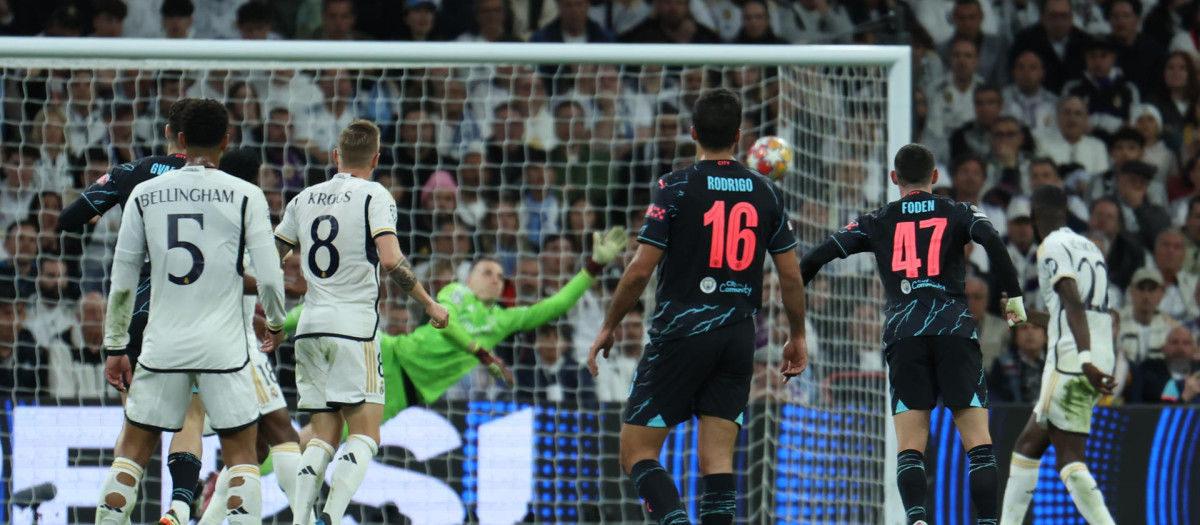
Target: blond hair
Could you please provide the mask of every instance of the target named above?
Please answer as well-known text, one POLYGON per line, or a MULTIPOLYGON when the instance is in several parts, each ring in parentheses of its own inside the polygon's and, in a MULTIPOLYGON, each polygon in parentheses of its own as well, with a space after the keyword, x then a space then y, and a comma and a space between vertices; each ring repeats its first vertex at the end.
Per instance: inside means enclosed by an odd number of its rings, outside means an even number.
POLYGON ((375 124, 369 121, 360 119, 353 122, 344 130, 340 133, 337 146, 337 150, 339 157, 339 164, 346 168, 369 168, 373 159, 380 149, 380 130, 375 124))

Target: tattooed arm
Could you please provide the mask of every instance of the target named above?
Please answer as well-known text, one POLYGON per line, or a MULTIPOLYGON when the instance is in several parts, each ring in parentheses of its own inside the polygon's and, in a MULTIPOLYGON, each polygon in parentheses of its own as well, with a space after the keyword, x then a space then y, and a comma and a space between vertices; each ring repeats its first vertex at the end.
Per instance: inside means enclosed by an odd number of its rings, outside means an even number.
POLYGON ((409 262, 399 248, 397 236, 389 232, 381 234, 375 237, 375 241, 379 254, 380 268, 411 297, 422 305, 427 313, 431 318, 431 324, 436 328, 446 328, 449 312, 432 298, 418 281, 409 262))

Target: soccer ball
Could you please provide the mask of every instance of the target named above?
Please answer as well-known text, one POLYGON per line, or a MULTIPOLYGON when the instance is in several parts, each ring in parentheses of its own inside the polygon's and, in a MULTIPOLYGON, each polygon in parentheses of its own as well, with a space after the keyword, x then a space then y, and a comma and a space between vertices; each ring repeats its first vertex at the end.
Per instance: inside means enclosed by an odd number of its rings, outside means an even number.
POLYGON ((765 136, 758 139, 749 150, 746 160, 746 164, 749 168, 775 180, 780 180, 791 170, 793 161, 793 152, 789 144, 783 139, 776 136, 765 136))

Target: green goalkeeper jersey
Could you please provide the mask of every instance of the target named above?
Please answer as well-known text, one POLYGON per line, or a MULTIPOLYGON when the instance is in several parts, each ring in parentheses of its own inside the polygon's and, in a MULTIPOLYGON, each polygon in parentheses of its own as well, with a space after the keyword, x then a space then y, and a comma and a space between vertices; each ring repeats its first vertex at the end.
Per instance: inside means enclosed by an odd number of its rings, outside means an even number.
MULTIPOLYGON (((489 351, 512 334, 533 329, 567 313, 591 286, 596 279, 585 271, 581 271, 556 294, 530 306, 506 308, 497 304, 488 305, 477 298, 470 288, 460 283, 451 283, 438 293, 437 299, 450 313, 448 326, 441 331, 425 323, 410 334, 393 336, 381 335, 381 349, 385 378, 385 402, 384 421, 389 419, 412 404, 435 401, 451 386, 479 364, 479 360, 466 350, 472 342, 489 351), (420 399, 409 399, 403 382, 406 375, 420 399)), ((284 330, 293 331, 302 307, 296 307, 289 315, 284 330)))

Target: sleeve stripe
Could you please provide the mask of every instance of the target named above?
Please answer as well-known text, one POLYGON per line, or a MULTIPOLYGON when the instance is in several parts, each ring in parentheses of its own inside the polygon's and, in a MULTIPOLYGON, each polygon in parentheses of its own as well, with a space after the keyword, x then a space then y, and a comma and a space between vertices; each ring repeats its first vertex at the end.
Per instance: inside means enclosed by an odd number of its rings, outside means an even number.
POLYGON ((835 235, 835 236, 831 236, 830 239, 834 241, 837 245, 843 254, 843 258, 847 257, 850 255, 849 254, 845 249, 835 235))
POLYGON ((275 234, 276 239, 289 245, 293 247, 297 245, 297 242, 286 237, 276 232, 275 234))
POLYGON ((650 239, 644 236, 640 236, 636 239, 640 242, 657 246, 666 249, 667 245, 656 240, 650 239))
POLYGON ((795 241, 786 247, 774 250, 770 250, 770 253, 775 254, 783 253, 790 250, 794 249, 798 245, 798 241, 795 241))
POLYGON ((375 230, 372 234, 372 238, 373 238, 385 233, 389 233, 396 234, 395 228, 385 227, 375 230))

